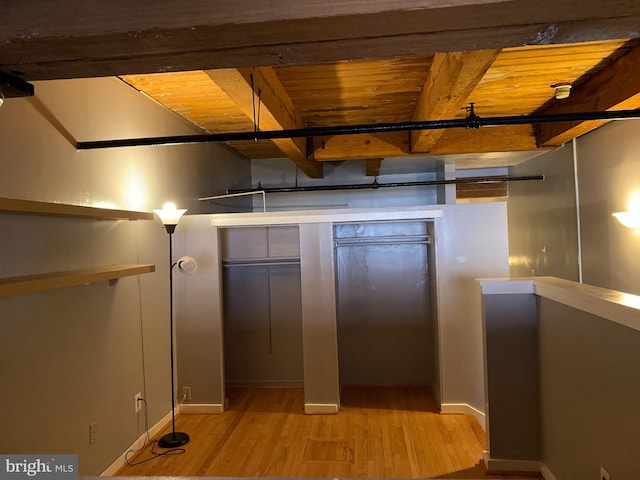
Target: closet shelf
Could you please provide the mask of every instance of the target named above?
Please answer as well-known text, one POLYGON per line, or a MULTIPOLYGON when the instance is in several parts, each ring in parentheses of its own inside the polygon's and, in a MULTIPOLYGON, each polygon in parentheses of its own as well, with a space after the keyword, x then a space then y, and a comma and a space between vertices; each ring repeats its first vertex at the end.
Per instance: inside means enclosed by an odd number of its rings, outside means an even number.
POLYGON ((155 264, 139 264, 137 265, 114 265, 46 273, 0 279, 0 297, 12 296, 84 284, 117 279, 122 277, 155 272, 155 264))
POLYGON ((67 204, 36 201, 6 198, 0 198, 0 213, 12 214, 71 217, 78 218, 88 218, 106 220, 153 220, 153 213, 149 212, 144 212, 92 207, 67 204))

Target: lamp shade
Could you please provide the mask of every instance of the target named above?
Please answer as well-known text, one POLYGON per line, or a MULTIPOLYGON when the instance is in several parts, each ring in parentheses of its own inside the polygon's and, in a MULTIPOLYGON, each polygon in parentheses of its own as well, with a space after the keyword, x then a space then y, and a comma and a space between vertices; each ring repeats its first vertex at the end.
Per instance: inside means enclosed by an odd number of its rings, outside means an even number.
POLYGON ((634 211, 626 211, 622 212, 618 212, 612 214, 621 224, 629 228, 640 228, 640 212, 634 211))
POLYGON ((164 204, 162 209, 154 209, 154 213, 159 217, 161 221, 165 226, 170 225, 177 225, 181 217, 187 210, 185 209, 177 209, 174 203, 168 202, 164 204))

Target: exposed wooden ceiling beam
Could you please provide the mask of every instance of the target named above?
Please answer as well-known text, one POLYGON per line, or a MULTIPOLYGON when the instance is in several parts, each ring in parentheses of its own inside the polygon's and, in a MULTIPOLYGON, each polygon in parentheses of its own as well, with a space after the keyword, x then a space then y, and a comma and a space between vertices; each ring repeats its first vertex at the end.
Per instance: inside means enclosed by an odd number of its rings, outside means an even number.
POLYGON ((374 159, 365 159, 365 176, 371 176, 376 177, 380 175, 380 170, 382 165, 383 159, 381 158, 374 159))
MULTIPOLYGON (((637 76, 640 71, 640 44, 622 57, 573 90, 569 98, 564 100, 559 100, 540 114, 558 114, 589 111, 603 111, 633 109, 640 108, 640 83, 637 76)), ((538 145, 560 145, 592 130, 608 122, 606 121, 587 121, 583 122, 569 122, 542 124, 537 127, 538 145)))
POLYGON ((360 160, 381 157, 388 157, 407 156, 409 152, 409 137, 408 132, 392 132, 388 133, 344 135, 329 137, 313 137, 313 158, 318 161, 352 160, 356 159, 360 160))
POLYGON ((247 0, 239 9, 236 1, 222 0, 213 4, 196 0, 175 1, 160 0, 140 6, 140 2, 87 0, 58 0, 55 8, 45 8, 33 1, 17 2, 3 13, 3 27, 0 35, 0 70, 22 72, 27 80, 85 77, 267 65, 315 63, 351 59, 499 48, 511 46, 575 42, 619 38, 640 37, 640 3, 634 0, 609 0, 604 9, 601 0, 465 0, 454 2, 414 0, 311 0, 304 2, 281 0, 266 3, 258 0, 247 0))
MULTIPOLYGON (((280 130, 304 128, 304 125, 282 85, 271 67, 262 67, 251 69, 230 69, 210 70, 206 72, 219 88, 227 94, 249 118, 258 122, 260 130, 280 130)), ((306 139, 302 138, 272 139, 274 144, 306 174, 312 178, 323 178, 323 163, 307 159, 307 153, 306 139)))
POLYGON ((484 127, 477 129, 451 129, 445 130, 442 136, 430 152, 433 155, 441 155, 461 153, 478 153, 524 151, 538 150, 533 125, 509 125, 494 127, 484 127))
MULTIPOLYGON (((496 58, 500 50, 480 50, 471 52, 439 53, 435 55, 426 79, 413 116, 413 121, 450 119, 460 115, 460 111, 468 102, 469 96, 496 58)), ((443 134, 445 130, 423 130, 411 132, 411 151, 416 152, 430 152, 443 134)))
MULTIPOLYGON (((527 151, 540 149, 537 145, 533 127, 529 125, 508 125, 510 126, 486 127, 475 129, 454 128, 445 130, 437 143, 430 151, 430 155, 438 155, 519 151, 527 151)), ((407 132, 393 132, 389 133, 348 135, 318 138, 313 138, 314 158, 319 161, 366 159, 377 155, 387 157, 417 156, 423 154, 409 151, 409 141, 407 132)))

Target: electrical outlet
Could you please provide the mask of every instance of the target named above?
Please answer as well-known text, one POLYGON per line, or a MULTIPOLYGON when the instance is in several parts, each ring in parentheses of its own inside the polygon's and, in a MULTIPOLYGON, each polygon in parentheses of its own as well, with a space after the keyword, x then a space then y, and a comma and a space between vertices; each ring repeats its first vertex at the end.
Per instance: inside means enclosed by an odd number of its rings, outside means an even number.
POLYGON ((135 404, 135 412, 137 413, 141 411, 142 407, 142 395, 139 391, 139 393, 135 394, 134 398, 135 404))
POLYGON ((92 444, 96 442, 97 432, 97 424, 92 422, 89 426, 89 444, 92 444))
POLYGON ((183 387, 183 397, 184 401, 191 401, 191 387, 183 387))
POLYGON ((610 476, 608 472, 603 468, 605 467, 601 467, 601 480, 610 480, 610 476))

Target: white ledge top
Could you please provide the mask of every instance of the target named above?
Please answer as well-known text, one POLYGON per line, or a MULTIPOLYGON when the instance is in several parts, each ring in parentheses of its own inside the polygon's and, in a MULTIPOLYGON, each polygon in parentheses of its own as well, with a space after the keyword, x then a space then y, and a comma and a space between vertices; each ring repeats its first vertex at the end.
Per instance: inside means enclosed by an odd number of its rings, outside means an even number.
POLYGON ((431 219, 443 216, 443 210, 435 208, 415 207, 392 208, 334 209, 287 211, 217 214, 211 215, 211 223, 213 227, 255 226, 318 223, 350 222, 355 221, 406 220, 431 219))
POLYGON ((526 278, 513 278, 478 279, 483 294, 517 294, 530 293, 609 320, 636 330, 640 331, 640 296, 579 283, 554 277, 530 277, 526 278))

